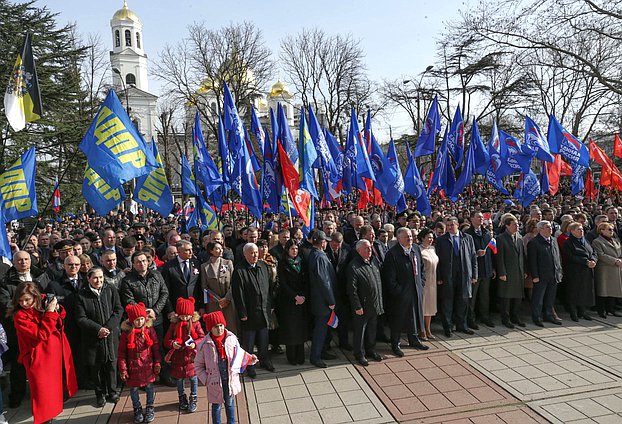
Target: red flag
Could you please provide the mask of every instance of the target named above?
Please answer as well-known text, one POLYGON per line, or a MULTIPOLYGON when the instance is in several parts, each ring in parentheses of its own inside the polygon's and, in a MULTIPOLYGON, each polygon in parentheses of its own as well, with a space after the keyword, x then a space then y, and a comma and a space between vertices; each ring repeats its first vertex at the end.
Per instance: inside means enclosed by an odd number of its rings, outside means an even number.
POLYGON ((572 167, 566 162, 562 159, 561 160, 561 155, 560 158, 560 163, 561 161, 560 168, 560 176, 572 176, 572 167))
POLYGON ((592 175, 592 171, 588 168, 585 184, 585 197, 590 198, 588 199, 594 200, 596 197, 596 190, 594 186, 594 183, 592 175))
POLYGON ((622 141, 618 135, 616 134, 615 133, 614 142, 614 156, 619 157, 617 158, 622 158, 622 141))
POLYGON ((309 192, 299 189, 299 175, 298 171, 289 159, 280 143, 278 143, 279 156, 284 186, 288 189, 290 197, 296 211, 303 221, 306 227, 310 226, 310 218, 308 214, 308 210, 311 202, 311 196, 309 192))
POLYGON ((622 190, 622 174, 614 164, 611 158, 604 153, 593 140, 590 140, 590 157, 594 160, 601 166, 601 171, 600 186, 611 186, 616 189, 622 190))
POLYGON ((554 157, 554 163, 548 166, 549 190, 550 194, 554 196, 558 192, 561 169, 562 162, 561 155, 557 154, 554 157))

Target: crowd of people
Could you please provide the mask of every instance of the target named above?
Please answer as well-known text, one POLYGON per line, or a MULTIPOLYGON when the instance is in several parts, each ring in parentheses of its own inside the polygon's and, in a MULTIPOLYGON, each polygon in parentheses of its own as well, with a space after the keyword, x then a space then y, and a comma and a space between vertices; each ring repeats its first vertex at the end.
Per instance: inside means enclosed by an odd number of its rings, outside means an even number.
POLYGON ((291 366, 309 363, 324 369, 336 357, 333 346, 351 352, 361 366, 384 359, 376 344, 385 342, 393 355, 403 357, 402 335, 411 349, 427 350, 440 329, 447 339, 456 331, 472 336, 482 326, 526 327, 523 317, 528 314, 535 326, 564 325, 559 313, 562 308, 572 321, 619 316, 622 297, 622 225, 619 208, 609 200, 600 205, 560 196, 523 209, 502 198, 482 194, 453 203, 437 198, 431 217, 423 217, 415 209, 397 214, 385 207, 359 211, 345 207, 318 211, 315 226, 305 236, 302 223, 285 215, 266 214, 261 222, 250 223, 246 212, 230 212, 220 218, 221 230, 202 231, 196 227, 183 231, 178 218, 159 218, 148 213, 137 216, 121 211, 104 217, 84 215, 39 222, 34 230, 10 235, 15 250, 11 265, 1 266, 0 305, 8 349, 4 357, 10 371, 9 407, 16 407, 25 399, 28 380, 35 424, 48 421, 62 411, 63 392, 74 393, 78 387, 94 389, 98 407, 118 400, 121 383, 130 388, 135 423, 154 421, 154 382, 177 387, 180 410, 195 412, 199 380, 206 385, 215 423, 220 421, 220 404, 224 404, 229 422, 234 422, 234 396, 240 391, 239 372, 254 379, 256 365, 270 372, 275 370, 271 357, 284 353, 291 366), (146 409, 140 404, 139 387, 146 388, 146 409), (51 363, 60 365, 53 376, 51 363))

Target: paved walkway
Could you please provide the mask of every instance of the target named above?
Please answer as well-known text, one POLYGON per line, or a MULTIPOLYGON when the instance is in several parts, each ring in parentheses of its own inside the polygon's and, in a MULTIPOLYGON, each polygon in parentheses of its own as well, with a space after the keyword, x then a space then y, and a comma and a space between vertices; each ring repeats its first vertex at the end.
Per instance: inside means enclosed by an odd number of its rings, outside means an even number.
MULTIPOLYGON (((499 325, 491 329, 483 327, 472 336, 457 334, 447 340, 440 335, 429 351, 423 352, 405 348, 405 358, 394 357, 387 344, 379 344, 378 351, 386 357, 383 362, 364 367, 358 365, 349 352, 338 352, 338 360, 328 361, 329 368, 322 370, 307 364, 297 367, 288 365, 283 354, 273 358, 278 372, 270 373, 260 370, 256 380, 244 379, 243 392, 235 399, 239 423, 394 423, 455 423, 622 423, 622 318, 611 317, 575 323, 562 314, 563 326, 548 324, 541 328, 529 324, 523 329, 509 330, 499 325)), ((55 421, 59 423, 132 423, 131 401, 126 390, 117 406, 94 407, 94 396, 88 391, 67 402, 65 410, 55 421)), ((211 422, 204 386, 200 388, 199 410, 195 414, 178 413, 176 389, 156 386, 156 423, 211 422)), ((20 409, 9 409, 7 417, 11 424, 33 422, 26 402, 20 409)))

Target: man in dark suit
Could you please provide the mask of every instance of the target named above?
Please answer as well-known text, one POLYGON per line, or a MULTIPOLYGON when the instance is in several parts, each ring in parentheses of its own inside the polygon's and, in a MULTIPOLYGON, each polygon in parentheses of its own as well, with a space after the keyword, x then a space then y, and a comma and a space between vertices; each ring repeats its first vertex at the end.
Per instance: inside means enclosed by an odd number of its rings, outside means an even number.
POLYGON ((288 229, 281 229, 278 234, 278 244, 273 247, 269 251, 270 255, 276 259, 277 261, 281 260, 284 253, 284 248, 285 244, 289 241, 290 237, 290 233, 288 229))
POLYGON ((498 278, 497 295, 500 299, 501 312, 503 325, 510 329, 515 328, 514 325, 525 327, 519 316, 519 308, 523 296, 525 272, 524 259, 524 249, 522 239, 518 233, 518 222, 515 216, 509 216, 504 219, 503 225, 506 229, 496 237, 498 251, 496 257, 496 270, 498 278))
POLYGON ((436 239, 435 245, 436 253, 439 258, 437 269, 437 279, 440 301, 440 316, 446 337, 450 337, 454 322, 457 331, 467 334, 474 334, 473 330, 469 329, 467 325, 467 318, 468 302, 472 295, 472 285, 477 283, 478 271, 478 263, 473 238, 468 234, 459 231, 457 217, 449 217, 446 221, 447 232, 436 239))
MULTIPOLYGON (((242 347, 248 352, 252 352, 256 342, 258 347, 258 355, 261 367, 271 372, 275 370, 270 359, 268 348, 269 339, 268 328, 272 305, 272 299, 270 293, 270 273, 266 264, 262 261, 258 261, 258 246, 253 243, 247 243, 242 248, 243 258, 234 270, 232 278, 232 292, 238 315, 241 321, 242 333, 242 347)), ((256 375, 254 366, 247 366, 247 375, 253 379, 256 375)))
POLYGON ((350 351, 352 348, 348 341, 348 331, 351 326, 351 315, 346 287, 345 272, 351 248, 343 243, 343 235, 339 232, 334 232, 331 237, 325 252, 329 260, 332 265, 336 275, 334 290, 335 300, 335 311, 340 320, 337 329, 339 340, 339 347, 350 351))
POLYGON ((425 276, 423 264, 419 247, 414 243, 411 230, 406 227, 400 227, 396 234, 398 243, 387 252, 382 270, 382 278, 386 288, 387 300, 387 309, 390 310, 391 346, 394 354, 399 357, 404 356, 399 344, 402 329, 406 323, 409 346, 421 350, 426 350, 430 347, 423 345, 417 335, 424 329, 423 310, 423 288, 425 284, 425 276))
POLYGON ((620 220, 618 207, 613 205, 607 207, 605 211, 609 221, 611 223, 615 226, 614 230, 615 236, 617 236, 619 240, 622 240, 622 221, 620 220))
POLYGON ((561 282, 563 273, 561 263, 561 258, 558 244, 552 237, 552 227, 549 221, 542 221, 538 222, 537 226, 539 234, 528 243, 527 248, 528 269, 533 281, 533 288, 531 304, 532 319, 535 325, 543 327, 542 318, 542 310, 544 305, 544 319, 547 321, 557 325, 561 325, 561 321, 556 318, 553 310, 557 288, 557 284, 561 282))
POLYGON ((178 255, 164 264, 159 270, 167 286, 169 295, 167 305, 165 311, 167 315, 172 315, 175 310, 175 306, 178 298, 182 298, 186 299, 192 296, 196 299, 202 299, 202 294, 200 280, 200 263, 193 255, 193 245, 190 241, 184 240, 179 240, 176 245, 178 255))
POLYGON ((491 327, 495 327, 490 318, 490 287, 491 279, 494 275, 492 252, 487 247, 492 237, 488 230, 482 225, 483 219, 483 215, 481 211, 473 211, 470 216, 471 226, 464 232, 472 237, 476 251, 478 267, 477 281, 472 287, 472 295, 468 305, 467 323, 470 328, 477 330, 476 315, 484 325, 491 327))
POLYGON ((352 219, 352 228, 347 229, 344 233, 344 242, 351 247, 361 238, 360 234, 360 230, 364 223, 364 218, 361 216, 354 216, 352 219))

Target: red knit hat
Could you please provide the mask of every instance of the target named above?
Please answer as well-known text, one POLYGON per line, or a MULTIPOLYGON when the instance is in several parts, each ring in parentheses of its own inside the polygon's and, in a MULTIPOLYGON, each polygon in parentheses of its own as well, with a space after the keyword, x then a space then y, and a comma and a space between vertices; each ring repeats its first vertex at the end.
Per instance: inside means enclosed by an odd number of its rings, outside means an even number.
POLYGON ((177 315, 193 315, 195 310, 195 299, 192 297, 187 298, 189 299, 178 298, 176 304, 176 311, 177 315))
POLYGON ((203 319, 206 325, 206 329, 209 331, 215 326, 218 324, 222 324, 226 327, 226 321, 224 316, 222 312, 220 311, 216 311, 211 313, 203 315, 203 319))
POLYGON ((146 309, 144 303, 140 302, 141 303, 133 304, 129 304, 126 306, 126 310, 128 317, 129 321, 132 322, 138 318, 138 317, 142 317, 147 318, 146 309))

